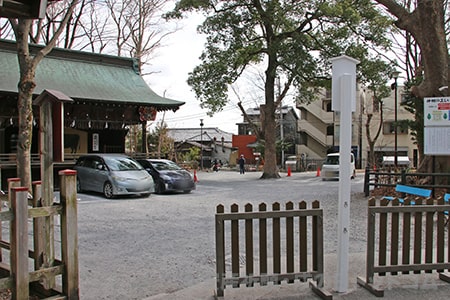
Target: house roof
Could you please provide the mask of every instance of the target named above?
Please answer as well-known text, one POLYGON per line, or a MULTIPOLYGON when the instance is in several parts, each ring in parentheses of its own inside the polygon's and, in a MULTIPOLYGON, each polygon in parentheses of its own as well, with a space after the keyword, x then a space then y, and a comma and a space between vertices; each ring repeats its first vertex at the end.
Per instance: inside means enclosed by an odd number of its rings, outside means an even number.
POLYGON ((211 128, 206 127, 202 128, 168 128, 168 135, 176 142, 191 141, 199 141, 204 140, 202 141, 213 140, 216 138, 216 141, 220 143, 223 136, 225 143, 231 143, 233 134, 224 131, 217 128, 211 128), (203 132, 203 134, 200 133, 203 132))
MULTIPOLYGON (((292 106, 283 106, 281 112, 282 110, 282 114, 285 115, 291 112, 293 116, 297 119, 299 119, 299 118, 295 110, 292 106)), ((246 110, 246 114, 250 116, 258 116, 261 114, 259 106, 255 108, 249 108, 246 110)), ((275 112, 276 115, 279 115, 279 111, 278 108, 275 112)))
MULTIPOLYGON (((45 89, 59 91, 76 100, 111 102, 117 102, 135 105, 149 105, 154 107, 158 110, 171 110, 175 111, 186 102, 166 98, 158 95, 148 86, 138 72, 136 59, 128 58, 55 48, 38 64, 36 71, 36 87, 34 92, 37 96, 45 89)), ((19 68, 15 42, 0 39, 0 87, 0 92, 6 92, 17 93, 17 85, 19 81, 19 68)), ((32 54, 37 52, 42 46, 34 45, 29 47, 32 54)))

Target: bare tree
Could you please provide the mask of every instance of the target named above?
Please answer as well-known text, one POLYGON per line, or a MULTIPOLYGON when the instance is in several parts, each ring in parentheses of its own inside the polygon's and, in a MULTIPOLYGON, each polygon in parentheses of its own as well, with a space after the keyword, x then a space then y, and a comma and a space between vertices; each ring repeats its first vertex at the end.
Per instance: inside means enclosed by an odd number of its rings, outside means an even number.
POLYGON ((46 45, 35 54, 31 54, 29 50, 29 42, 33 20, 29 19, 8 19, 13 29, 17 45, 17 53, 20 71, 20 77, 18 85, 18 102, 19 124, 17 152, 17 174, 21 181, 21 185, 27 187, 31 190, 31 153, 32 129, 33 123, 32 100, 33 92, 36 86, 35 79, 35 72, 38 65, 42 60, 53 48, 56 44, 58 39, 63 32, 79 0, 72 0, 67 6, 65 15, 60 20, 59 25, 52 38, 47 41, 46 45))
MULTIPOLYGON (((406 51, 406 64, 408 72, 408 79, 415 79, 411 88, 411 92, 413 96, 419 99, 426 97, 445 96, 449 91, 441 90, 440 87, 449 85, 449 51, 448 47, 449 21, 449 8, 447 0, 433 1, 423 0, 398 2, 393 0, 375 0, 387 9, 389 13, 396 17, 395 25, 400 29, 405 31, 405 36, 407 44, 406 51)), ((432 167, 431 159, 428 155, 419 166, 419 170, 426 171, 431 171, 432 167)), ((437 158, 440 171, 448 169, 449 163, 448 156, 437 158)), ((416 122, 423 122, 423 117, 420 119, 421 108, 416 106, 416 122)), ((418 138, 419 152, 423 149, 423 139, 418 138)))
POLYGON ((116 30, 115 40, 117 55, 122 56, 127 52, 128 56, 137 58, 139 62, 139 70, 143 76, 143 67, 148 61, 156 49, 162 46, 162 41, 169 35, 178 30, 178 28, 172 29, 167 29, 162 25, 166 21, 162 18, 161 13, 166 5, 172 1, 166 0, 105 0, 107 6, 116 30))

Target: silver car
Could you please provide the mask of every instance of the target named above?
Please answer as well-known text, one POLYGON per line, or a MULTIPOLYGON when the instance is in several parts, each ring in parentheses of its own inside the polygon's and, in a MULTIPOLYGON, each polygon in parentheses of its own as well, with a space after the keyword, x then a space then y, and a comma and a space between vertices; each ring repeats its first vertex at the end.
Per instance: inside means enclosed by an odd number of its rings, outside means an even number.
POLYGON ((107 198, 111 198, 122 195, 140 195, 147 196, 154 191, 154 185, 152 177, 148 173, 141 165, 134 160, 124 155, 116 154, 93 154, 79 157, 74 167, 77 172, 77 192, 88 191, 100 192, 107 198))

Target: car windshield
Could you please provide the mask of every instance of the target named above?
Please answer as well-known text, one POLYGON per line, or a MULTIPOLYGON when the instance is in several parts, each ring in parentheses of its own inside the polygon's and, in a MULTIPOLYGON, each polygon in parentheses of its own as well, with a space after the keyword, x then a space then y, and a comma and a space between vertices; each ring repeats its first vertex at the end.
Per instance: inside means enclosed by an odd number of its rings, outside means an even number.
POLYGON ((143 168, 139 164, 132 160, 126 157, 104 157, 105 162, 111 171, 121 171, 138 170, 142 170, 143 168))
POLYGON ((157 170, 181 170, 182 168, 180 167, 175 163, 171 161, 151 161, 152 166, 157 170))
POLYGON ((339 165, 339 156, 328 156, 325 161, 324 164, 331 165, 339 165))

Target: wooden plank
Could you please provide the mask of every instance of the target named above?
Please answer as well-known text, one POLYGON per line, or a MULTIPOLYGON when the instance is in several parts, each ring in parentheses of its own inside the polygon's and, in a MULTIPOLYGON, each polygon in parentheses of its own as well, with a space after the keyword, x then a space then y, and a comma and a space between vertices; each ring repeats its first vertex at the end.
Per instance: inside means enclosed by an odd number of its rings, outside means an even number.
POLYGON ((12 294, 13 299, 28 299, 29 295, 29 284, 28 261, 28 211, 27 213, 28 203, 27 197, 28 193, 28 188, 24 187, 11 188, 11 208, 14 213, 15 218, 11 222, 10 234, 11 252, 11 273, 14 280, 12 294))
MULTIPOLYGON (((379 259, 378 264, 381 265, 386 265, 387 247, 387 213, 380 213, 379 230, 379 259)), ((383 198, 380 202, 381 207, 382 206, 387 206, 389 201, 384 199, 383 198)), ((386 275, 383 273, 379 273, 380 277, 386 275)))
POLYGON ((429 271, 436 270, 442 268, 448 268, 450 265, 450 263, 429 263, 431 264, 425 263, 421 263, 417 264, 402 265, 390 266, 376 266, 374 269, 375 272, 397 272, 410 271, 414 271, 414 273, 424 271, 429 271))
MULTIPOLYGON (((398 260, 399 238, 399 213, 395 212, 391 214, 391 249, 390 264, 392 265, 396 265, 398 264, 398 260)), ((399 206, 399 201, 397 198, 392 201, 392 206, 399 206)), ((392 271, 391 275, 397 275, 397 273, 392 271)))
POLYGON ((216 209, 216 220, 215 224, 216 234, 216 288, 218 297, 223 297, 224 293, 225 286, 223 281, 225 277, 225 243, 224 220, 218 220, 217 215, 224 213, 224 205, 218 205, 216 209))
POLYGON ((324 289, 320 286, 317 285, 313 282, 309 282, 309 285, 313 292, 317 295, 322 299, 327 300, 331 300, 333 299, 333 295, 331 293, 324 289))
MULTIPOLYGON (((253 256, 253 220, 246 220, 245 223, 245 241, 246 263, 246 275, 248 276, 252 276, 254 275, 253 262, 254 261, 253 256)), ((252 205, 249 203, 245 205, 245 211, 250 213, 253 209, 252 205)), ((247 283, 247 287, 252 287, 254 282, 250 281, 247 283)))
MULTIPOLYGON (((445 248, 445 217, 444 212, 438 212, 437 215, 437 242, 436 240, 437 249, 436 258, 438 263, 442 263, 444 262, 445 248)), ((437 205, 442 205, 444 204, 444 200, 441 196, 437 201, 437 205)), ((436 271, 440 273, 444 272, 444 269, 440 269, 436 271)))
POLYGON ((384 290, 376 287, 371 283, 370 282, 366 282, 363 278, 359 277, 357 277, 357 284, 361 286, 377 297, 384 297, 384 290))
MULTIPOLYGON (((239 277, 240 275, 240 269, 239 262, 240 264, 239 251, 239 221, 237 220, 232 220, 231 223, 231 250, 232 272, 232 277, 239 277)), ((231 212, 238 212, 238 206, 237 204, 233 204, 232 206, 231 204, 231 212)), ((238 285, 233 285, 234 288, 238 287, 238 285)))
POLYGON ((37 207, 29 208, 28 217, 31 218, 51 217, 52 216, 61 214, 62 208, 60 205, 51 205, 53 206, 37 207))
MULTIPOLYGON (((280 219, 278 216, 277 218, 273 218, 273 242, 273 273, 276 274, 280 274, 281 272, 281 246, 280 225, 280 219)), ((280 209, 280 205, 278 202, 274 202, 272 206, 272 210, 275 211, 279 211, 280 209)), ((279 284, 282 282, 278 281, 275 281, 274 284, 279 284)))
MULTIPOLYGON (((389 206, 385 207, 374 207, 372 211, 377 214, 384 213, 392 213, 394 212, 403 213, 407 212, 412 213, 419 212, 423 213, 428 212, 440 212, 450 210, 450 205, 435 206, 424 205, 418 204, 416 203, 415 205, 407 206, 403 206, 393 207, 389 206)), ((422 203, 421 200, 420 203, 422 203)))
MULTIPOLYGON (((270 218, 280 218, 293 217, 297 217, 306 216, 304 217, 313 216, 319 216, 322 214, 321 210, 313 209, 307 209, 303 210, 281 211, 252 212, 248 212, 226 213, 218 215, 219 218, 225 220, 238 220, 270 218)), ((447 208, 450 209, 450 204, 447 208)))
MULTIPOLYGON (((314 277, 318 287, 321 288, 324 286, 324 259, 323 236, 323 216, 313 216, 312 232, 313 246, 313 271, 317 271, 318 275, 314 277)), ((312 207, 316 209, 320 209, 320 204, 317 200, 312 202, 312 207)))
MULTIPOLYGON (((414 256, 413 260, 414 264, 419 264, 421 263, 422 243, 422 212, 418 211, 417 210, 414 214, 414 248, 414 256)), ((416 203, 417 205, 421 205, 422 200, 418 199, 417 199, 416 203)), ((414 273, 416 274, 420 274, 420 270, 415 270, 414 273)))
POLYGON ((13 285, 14 282, 12 277, 8 277, 4 278, 0 278, 0 290, 10 289, 14 286, 13 285))
MULTIPOLYGON (((293 217, 289 217, 287 218, 286 219, 286 269, 287 273, 294 273, 294 222, 293 217)), ((293 210, 294 206, 293 202, 290 201, 286 203, 286 210, 293 210)), ((293 283, 294 281, 292 280, 288 283, 293 283)))
MULTIPOLYGON (((44 218, 33 218, 33 236, 34 256, 33 254, 34 262, 34 267, 37 271, 43 264, 43 259, 45 242, 44 237, 44 218)), ((32 201, 33 207, 41 207, 42 205, 41 196, 42 198, 41 187, 41 181, 36 181, 32 183, 33 193, 33 197, 32 201)))
MULTIPOLYGON (((403 214, 403 231, 402 236, 403 234, 402 247, 402 264, 409 264, 410 262, 410 250, 411 240, 410 242, 411 234, 411 213, 407 212, 406 212, 404 213, 403 214)), ((405 198, 404 205, 409 206, 411 202, 409 198, 405 198)), ((403 274, 409 274, 409 272, 404 270, 403 274)))
MULTIPOLYGON (((299 217, 299 259, 300 269, 299 267, 300 272, 306 272, 307 268, 308 258, 307 248, 308 250, 307 237, 307 218, 306 216, 303 216, 299 217)), ((304 210, 306 210, 307 206, 307 202, 303 201, 299 203, 299 209, 304 210)))
MULTIPOLYGON (((42 207, 51 207, 53 204, 54 193, 53 192, 54 183, 53 160, 53 108, 52 101, 43 101, 40 107, 40 125, 39 129, 41 149, 40 154, 41 167, 40 167, 42 183, 42 207)), ((52 217, 45 217, 43 223, 44 250, 43 257, 43 264, 50 266, 52 266, 55 258, 54 245, 54 222, 52 217)), ((43 284, 46 289, 52 289, 55 285, 55 279, 44 278, 43 284)))
MULTIPOLYGON (((318 259, 317 255, 315 255, 317 252, 318 247, 317 234, 318 229, 317 225, 317 221, 318 221, 316 216, 314 216, 312 222, 312 254, 313 252, 312 261, 312 266, 314 271, 317 271, 318 269, 318 259)), ((317 205, 319 203, 315 201, 314 200, 313 205, 317 205)))
POLYGON ((224 280, 225 285, 235 285, 246 284, 249 280, 255 283, 266 282, 272 282, 275 284, 278 282, 284 281, 299 280, 303 282, 318 275, 317 272, 301 272, 299 273, 285 273, 265 275, 257 275, 249 277, 245 276, 239 277, 229 277, 224 280))
MULTIPOLYGON (((426 263, 432 263, 433 261, 433 246, 434 218, 434 213, 432 212, 427 212, 426 214, 426 218, 425 249, 425 259, 426 263)), ((433 206, 434 204, 434 200, 430 198, 426 200, 427 205, 429 205, 433 206)), ((427 269, 426 273, 431 273, 432 271, 427 269)))
MULTIPOLYGON (((1 225, 1 221, 12 221, 14 217, 14 214, 10 211, 0 211, 0 224, 1 225)), ((1 228, 2 227, 0 225, 0 230, 1 228)), ((0 237, 1 239, 1 235, 0 233, 0 237)))
POLYGON ((59 172, 60 180, 60 201, 63 208, 61 216, 61 247, 62 257, 64 264, 64 272, 62 277, 63 287, 63 293, 67 298, 69 300, 79 300, 79 276, 78 253, 78 238, 77 203, 76 180, 76 171, 70 170, 64 170, 59 172))
POLYGON ((373 283, 374 270, 373 270, 375 262, 375 237, 376 217, 375 213, 372 213, 372 209, 377 204, 375 198, 370 198, 368 202, 368 216, 367 231, 367 235, 366 270, 366 279, 369 284, 373 283))
POLYGON ((63 265, 58 265, 56 266, 44 268, 30 272, 29 273, 29 281, 32 282, 37 282, 41 280, 42 278, 47 277, 55 277, 55 276, 63 274, 65 270, 64 271, 65 266, 63 265))
MULTIPOLYGON (((267 221, 265 218, 261 218, 260 220, 259 218, 259 240, 260 262, 260 272, 261 276, 263 276, 267 274, 267 221)), ((259 206, 259 212, 265 212, 267 208, 266 204, 262 202, 259 206)), ((267 285, 267 281, 261 281, 260 284, 261 286, 267 285)))
POLYGON ((427 198, 431 196, 432 191, 430 190, 416 187, 398 184, 396 186, 396 192, 404 193, 412 195, 419 196, 427 198))

